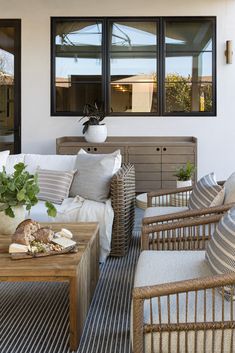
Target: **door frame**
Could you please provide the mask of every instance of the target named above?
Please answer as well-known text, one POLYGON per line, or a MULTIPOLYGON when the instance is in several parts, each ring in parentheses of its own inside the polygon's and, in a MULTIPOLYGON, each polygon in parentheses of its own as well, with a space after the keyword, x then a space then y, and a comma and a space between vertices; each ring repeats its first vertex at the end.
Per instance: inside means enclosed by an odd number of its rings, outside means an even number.
POLYGON ((14 153, 21 153, 21 19, 0 19, 0 27, 15 27, 14 50, 14 153))

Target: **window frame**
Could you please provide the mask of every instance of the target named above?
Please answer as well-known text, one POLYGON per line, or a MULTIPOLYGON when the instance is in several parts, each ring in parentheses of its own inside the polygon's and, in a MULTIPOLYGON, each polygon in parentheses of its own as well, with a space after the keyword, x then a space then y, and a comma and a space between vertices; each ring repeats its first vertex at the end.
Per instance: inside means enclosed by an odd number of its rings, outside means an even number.
POLYGON ((120 116, 135 117, 188 117, 192 116, 199 117, 209 116, 214 117, 217 115, 217 96, 216 57, 217 48, 216 43, 216 16, 167 16, 161 17, 145 16, 130 17, 126 16, 110 17, 94 17, 76 16, 69 17, 51 17, 51 100, 51 116, 55 117, 58 116, 83 116, 82 112, 61 111, 56 111, 56 78, 55 74, 56 68, 56 46, 54 41, 56 30, 56 23, 64 21, 100 21, 102 24, 102 71, 101 76, 102 94, 104 105, 105 116, 114 117, 120 116), (189 22, 201 20, 210 20, 213 26, 212 37, 212 112, 165 112, 165 84, 164 80, 165 74, 165 22, 169 20, 189 22), (110 105, 111 80, 110 71, 110 59, 111 51, 109 50, 110 32, 110 23, 115 21, 118 22, 126 21, 131 22, 144 22, 148 21, 156 22, 157 34, 156 56, 157 74, 157 99, 158 103, 156 112, 110 112, 110 105))

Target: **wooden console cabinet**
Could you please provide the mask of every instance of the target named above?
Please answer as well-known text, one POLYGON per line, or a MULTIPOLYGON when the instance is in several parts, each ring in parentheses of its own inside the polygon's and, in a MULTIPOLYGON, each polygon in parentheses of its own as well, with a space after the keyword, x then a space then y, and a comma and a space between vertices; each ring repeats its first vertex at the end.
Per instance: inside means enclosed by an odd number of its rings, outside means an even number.
MULTIPOLYGON (((193 137, 109 137, 105 143, 96 144, 88 143, 81 137, 62 137, 56 139, 56 150, 57 154, 76 154, 81 147, 88 152, 93 153, 111 153, 120 148, 124 163, 129 162, 135 164, 136 174, 136 192, 145 192, 153 190, 174 188, 176 185, 176 178, 174 175, 177 168, 183 165, 188 161, 193 163, 197 168, 197 138, 193 137)), ((196 172, 194 177, 196 180, 196 172)))

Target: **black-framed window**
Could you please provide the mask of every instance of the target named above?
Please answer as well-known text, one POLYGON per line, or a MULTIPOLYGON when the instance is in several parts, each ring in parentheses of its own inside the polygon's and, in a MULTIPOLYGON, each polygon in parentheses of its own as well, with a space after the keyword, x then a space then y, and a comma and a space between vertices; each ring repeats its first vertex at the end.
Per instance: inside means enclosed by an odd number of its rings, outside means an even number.
POLYGON ((56 116, 76 116, 82 114, 83 106, 87 103, 102 102, 107 115, 122 116, 216 116, 216 17, 160 17, 103 18, 54 17, 51 21, 51 115, 56 116))

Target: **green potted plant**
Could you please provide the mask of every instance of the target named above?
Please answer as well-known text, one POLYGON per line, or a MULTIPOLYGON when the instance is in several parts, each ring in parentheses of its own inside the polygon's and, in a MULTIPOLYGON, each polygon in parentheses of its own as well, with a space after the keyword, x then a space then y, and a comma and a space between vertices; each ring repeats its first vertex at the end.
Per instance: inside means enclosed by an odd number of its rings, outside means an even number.
POLYGON ((192 184, 192 177, 196 169, 194 165, 188 161, 185 166, 181 167, 177 169, 175 174, 173 175, 177 177, 177 188, 191 186, 192 184))
POLYGON ((86 120, 83 124, 83 133, 86 141, 92 143, 100 143, 105 142, 105 141, 107 137, 107 128, 105 124, 106 123, 101 123, 104 119, 105 118, 105 114, 102 108, 102 104, 100 108, 96 102, 94 105, 90 104, 86 104, 84 107, 83 112, 83 116, 80 120, 86 119, 86 120))
MULTIPOLYGON (((26 171, 26 165, 23 163, 19 163, 14 166, 14 173, 10 175, 6 174, 5 166, 0 174, 0 234, 13 234, 18 224, 25 219, 25 210, 30 211, 31 207, 37 204, 38 200, 37 195, 39 192, 39 188, 37 178, 37 174, 32 175, 26 171)), ((53 204, 49 202, 45 202, 45 207, 46 205, 48 215, 52 217, 56 217, 56 209, 53 204)))

